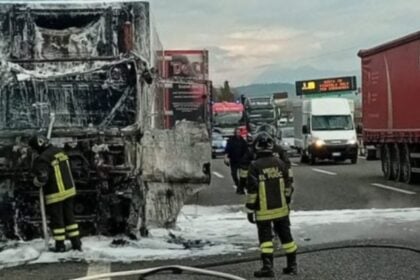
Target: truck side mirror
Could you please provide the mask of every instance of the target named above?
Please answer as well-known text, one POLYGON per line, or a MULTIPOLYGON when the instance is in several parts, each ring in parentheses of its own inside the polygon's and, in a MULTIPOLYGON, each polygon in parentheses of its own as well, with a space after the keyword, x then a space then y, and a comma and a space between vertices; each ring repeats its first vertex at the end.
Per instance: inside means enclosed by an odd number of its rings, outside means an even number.
POLYGON ((302 129, 302 133, 304 134, 308 134, 309 132, 308 126, 307 125, 303 125, 302 129))

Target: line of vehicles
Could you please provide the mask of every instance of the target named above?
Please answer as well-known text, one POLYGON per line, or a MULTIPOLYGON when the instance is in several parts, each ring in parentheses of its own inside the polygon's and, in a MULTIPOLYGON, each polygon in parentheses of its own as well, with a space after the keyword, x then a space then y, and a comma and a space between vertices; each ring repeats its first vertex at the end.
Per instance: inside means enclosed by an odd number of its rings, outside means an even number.
POLYGON ((357 163, 358 155, 357 136, 354 121, 354 105, 351 100, 338 98, 321 98, 283 102, 282 106, 275 105, 273 97, 249 97, 243 98, 242 102, 234 103, 213 103, 213 158, 223 153, 227 138, 233 135, 233 129, 240 126, 243 138, 254 135, 262 125, 268 125, 274 127, 276 131, 276 140, 287 152, 291 156, 300 155, 302 162, 315 163, 317 159, 333 159, 339 161, 348 159, 353 163, 357 163))
MULTIPOLYGON (((235 121, 231 123, 231 127, 244 126, 248 134, 253 134, 261 123, 270 124, 278 128, 278 138, 282 140, 283 147, 295 149, 301 157, 301 161, 313 164, 319 159, 332 159, 336 161, 350 160, 352 164, 357 163, 360 152, 369 160, 380 158, 383 174, 386 179, 409 183, 417 183, 420 177, 420 114, 417 107, 418 95, 420 91, 420 67, 419 61, 420 31, 366 50, 361 50, 358 54, 361 59, 362 79, 361 89, 357 89, 355 77, 348 77, 296 82, 296 91, 299 98, 291 101, 286 98, 287 109, 292 103, 293 111, 283 122, 279 119, 279 112, 272 97, 244 98, 237 108, 235 121), (361 102, 335 94, 342 91, 361 92, 361 102)), ((221 132, 217 139, 224 139, 230 135, 221 132)), ((213 125, 216 132, 219 124, 216 120, 213 125)))

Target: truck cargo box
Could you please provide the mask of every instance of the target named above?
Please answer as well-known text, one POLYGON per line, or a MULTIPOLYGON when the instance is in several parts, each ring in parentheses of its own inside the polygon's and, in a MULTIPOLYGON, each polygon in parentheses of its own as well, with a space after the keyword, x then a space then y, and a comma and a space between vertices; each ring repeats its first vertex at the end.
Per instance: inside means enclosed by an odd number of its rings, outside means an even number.
POLYGON ((383 143, 417 141, 420 137, 420 115, 418 105, 420 101, 420 62, 419 58, 420 54, 420 32, 418 32, 407 36, 384 44, 368 50, 362 50, 358 53, 362 60, 363 118, 364 139, 366 143, 383 143))

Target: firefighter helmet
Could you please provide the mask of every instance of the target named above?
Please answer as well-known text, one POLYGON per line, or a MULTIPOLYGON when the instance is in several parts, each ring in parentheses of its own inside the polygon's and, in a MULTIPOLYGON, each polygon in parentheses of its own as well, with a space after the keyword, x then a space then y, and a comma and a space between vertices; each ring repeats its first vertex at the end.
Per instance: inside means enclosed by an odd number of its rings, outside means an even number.
POLYGON ((42 135, 35 135, 31 137, 28 143, 30 147, 38 152, 41 152, 46 149, 49 145, 49 139, 42 135))
POLYGON ((260 132, 256 137, 254 141, 254 148, 257 153, 272 153, 274 148, 274 140, 272 136, 269 133, 265 132, 260 132))

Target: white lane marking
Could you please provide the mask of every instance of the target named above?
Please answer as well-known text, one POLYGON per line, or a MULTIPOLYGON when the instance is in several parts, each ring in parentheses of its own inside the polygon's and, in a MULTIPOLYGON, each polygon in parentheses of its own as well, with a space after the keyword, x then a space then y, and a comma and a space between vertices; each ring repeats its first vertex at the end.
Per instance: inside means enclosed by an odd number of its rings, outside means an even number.
POLYGON ((296 166, 294 167, 298 166, 299 166, 299 165, 295 163, 291 163, 291 166, 296 166))
POLYGON ((417 193, 415 192, 409 191, 400 189, 385 185, 377 183, 373 183, 372 185, 376 187, 382 188, 385 189, 394 191, 410 195, 414 195, 417 193))
MULTIPOLYGON (((86 276, 92 276, 102 274, 106 274, 111 272, 111 264, 109 263, 92 263, 90 264, 89 264, 86 276)), ((103 280, 109 280, 112 278, 103 278, 103 280)))
POLYGON ((213 174, 219 178, 223 178, 225 177, 221 174, 215 171, 213 171, 213 174))
POLYGON ((312 170, 316 172, 317 172, 333 176, 335 176, 338 174, 336 173, 320 169, 313 168, 312 170))

